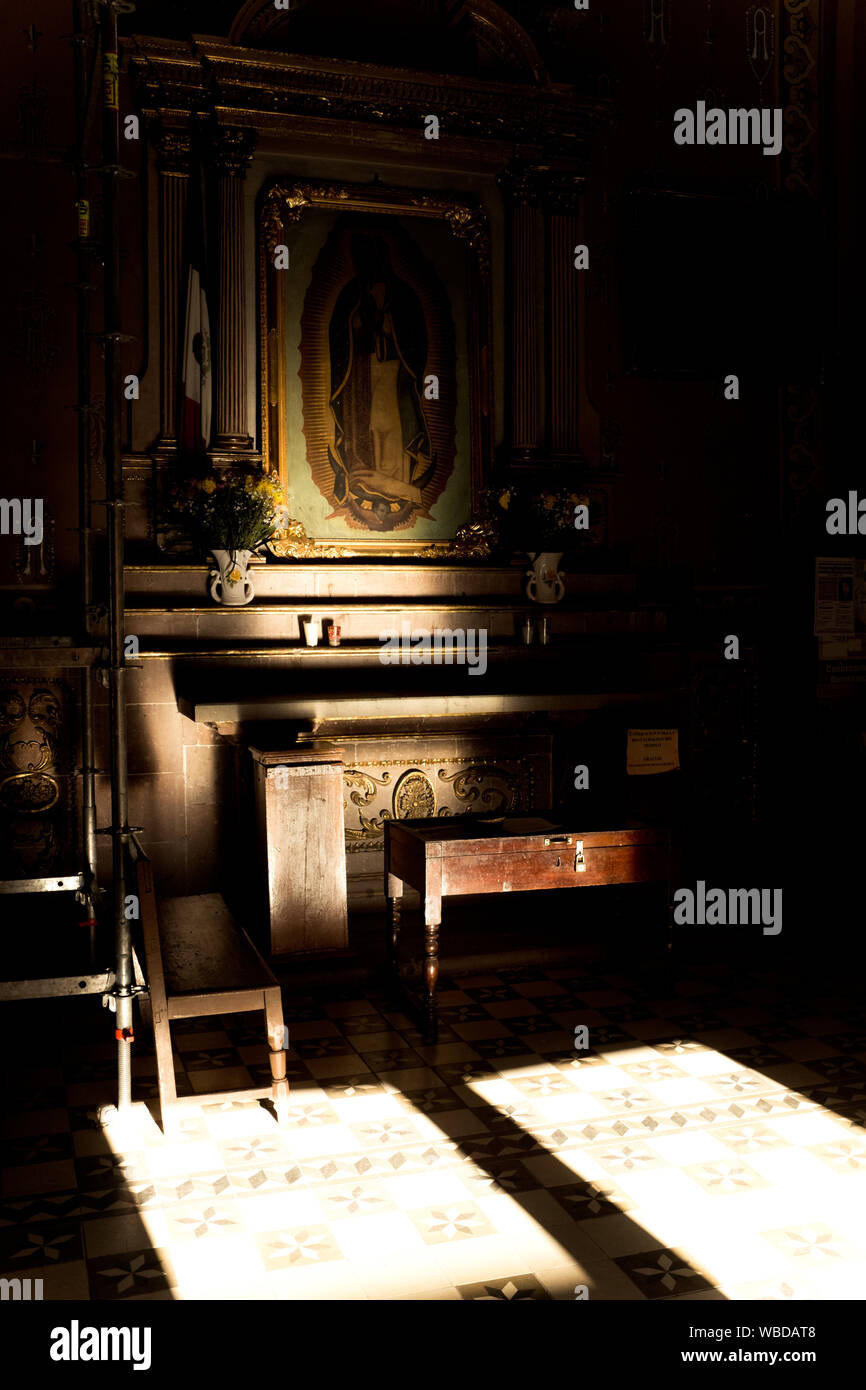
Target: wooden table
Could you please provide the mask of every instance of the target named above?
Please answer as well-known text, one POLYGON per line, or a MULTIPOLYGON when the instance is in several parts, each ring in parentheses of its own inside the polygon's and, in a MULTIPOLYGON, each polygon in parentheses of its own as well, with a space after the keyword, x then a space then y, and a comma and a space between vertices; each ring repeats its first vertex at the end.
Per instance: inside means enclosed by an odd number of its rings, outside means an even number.
POLYGON ((471 816, 385 821, 385 891, 389 906, 388 953, 392 981, 398 985, 397 952, 404 883, 420 891, 423 903, 425 938, 426 1025, 428 1039, 435 1040, 437 1025, 435 994, 438 975, 438 944, 442 900, 445 896, 542 890, 552 888, 669 881, 671 870, 669 829, 628 822, 622 828, 589 830, 576 828, 574 819, 562 825, 554 813, 538 813, 494 822, 471 816))

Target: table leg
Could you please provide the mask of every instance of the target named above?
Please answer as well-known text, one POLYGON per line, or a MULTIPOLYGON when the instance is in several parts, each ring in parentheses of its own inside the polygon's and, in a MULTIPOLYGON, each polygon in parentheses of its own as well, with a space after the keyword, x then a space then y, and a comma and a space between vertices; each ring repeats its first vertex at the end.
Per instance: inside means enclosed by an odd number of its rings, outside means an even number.
POLYGON ((668 858, 666 882, 666 904, 667 956, 670 963, 675 957, 674 945, 674 927, 673 923, 674 901, 674 894, 679 890, 682 865, 682 853, 679 844, 675 843, 671 832, 668 845, 668 858))
POLYGON ((397 966, 397 956, 401 915, 403 888, 403 884, 401 880, 389 874, 387 881, 388 918, 387 939, 388 960, 391 973, 396 978, 398 973, 397 966))
POLYGON ((438 1035, 438 1022, 435 993, 438 979, 439 968, 438 955, 438 936, 441 917, 441 901, 427 898, 425 902, 425 976, 427 995, 426 1000, 428 1041, 434 1043, 438 1035))

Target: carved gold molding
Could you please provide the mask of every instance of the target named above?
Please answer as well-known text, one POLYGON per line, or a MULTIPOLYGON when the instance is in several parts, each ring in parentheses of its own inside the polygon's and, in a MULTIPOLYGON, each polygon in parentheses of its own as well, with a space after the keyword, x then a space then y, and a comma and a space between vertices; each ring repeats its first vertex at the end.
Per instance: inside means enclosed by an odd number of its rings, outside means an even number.
MULTIPOLYGON (((534 50, 525 47, 525 64, 534 70, 532 82, 498 81, 359 63, 348 65, 337 60, 256 48, 218 38, 197 36, 184 41, 137 35, 124 42, 140 108, 148 119, 169 109, 179 114, 215 114, 236 124, 249 124, 260 131, 297 128, 301 121, 315 127, 357 125, 356 139, 382 139, 383 126, 412 135, 414 141, 427 111, 441 113, 447 120, 451 140, 515 144, 570 157, 584 154, 593 135, 609 117, 611 103, 605 98, 577 94, 572 87, 547 81, 534 50)), ((478 22, 489 37, 489 17, 479 13, 478 22)))
POLYGON ((56 870, 71 853, 75 825, 69 771, 69 745, 67 729, 70 692, 64 683, 51 677, 10 672, 0 684, 0 871, 3 877, 27 877, 56 870))
POLYGON ((533 804, 536 756, 500 759, 471 756, 444 758, 374 760, 369 767, 353 767, 343 770, 344 784, 349 790, 349 802, 358 809, 357 826, 345 824, 346 849, 348 853, 377 851, 383 848, 382 830, 385 820, 453 816, 479 810, 494 814, 528 808, 533 804), (366 814, 383 792, 390 800, 390 806, 366 814), (373 770, 403 768, 394 783, 389 770, 377 776, 373 770), (436 768, 435 778, 423 770, 436 768), (440 795, 449 798, 440 805, 440 795), (453 795, 456 805, 449 804, 453 795))

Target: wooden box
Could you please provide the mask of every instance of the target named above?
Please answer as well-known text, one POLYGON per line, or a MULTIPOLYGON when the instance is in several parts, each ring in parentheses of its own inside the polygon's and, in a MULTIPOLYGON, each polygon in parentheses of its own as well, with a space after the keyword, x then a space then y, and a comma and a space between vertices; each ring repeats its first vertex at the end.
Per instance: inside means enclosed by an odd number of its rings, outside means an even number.
POLYGON ((255 797, 261 855, 266 867, 271 955, 278 955, 346 949, 348 942, 346 892, 346 866, 343 820, 343 759, 340 749, 268 751, 250 748, 254 763, 255 797))

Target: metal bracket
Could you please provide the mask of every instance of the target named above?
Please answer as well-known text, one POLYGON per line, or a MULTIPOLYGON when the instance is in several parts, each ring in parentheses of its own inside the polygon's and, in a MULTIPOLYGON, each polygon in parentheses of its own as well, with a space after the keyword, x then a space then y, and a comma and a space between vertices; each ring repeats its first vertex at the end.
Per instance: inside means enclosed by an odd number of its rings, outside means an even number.
POLYGON ((135 4, 130 0, 93 0, 94 8, 103 5, 119 14, 128 14, 135 12, 135 4))
POLYGON ((125 334, 115 330, 110 331, 94 332, 87 336, 97 341, 120 343, 134 342, 138 339, 133 335, 125 334))
POLYGON ((101 166, 91 165, 87 165, 87 172, 104 175, 109 175, 120 178, 135 178, 139 175, 134 171, 128 170, 118 165, 105 165, 101 166))
POLYGON ((149 993, 149 987, 136 984, 131 986, 122 995, 116 984, 116 979, 113 979, 112 988, 104 992, 102 996, 102 1006, 108 1008, 110 1012, 116 1013, 117 1005, 117 999, 121 997, 131 998, 144 993, 149 993))

